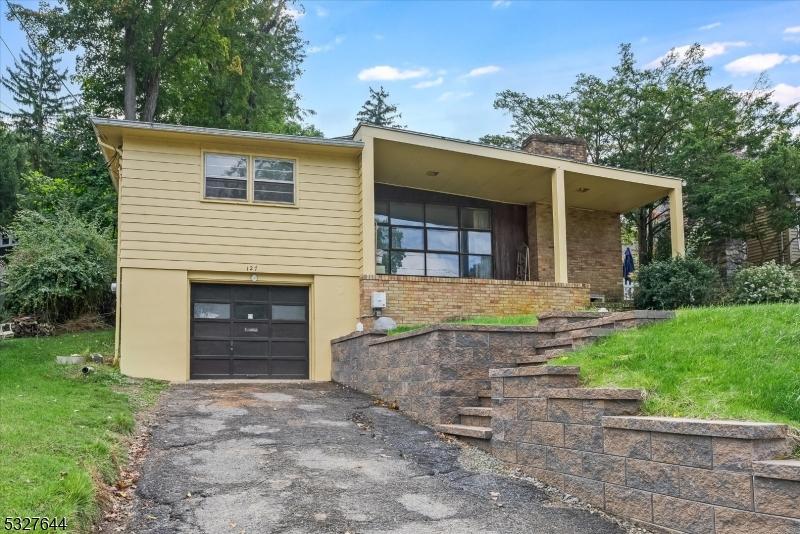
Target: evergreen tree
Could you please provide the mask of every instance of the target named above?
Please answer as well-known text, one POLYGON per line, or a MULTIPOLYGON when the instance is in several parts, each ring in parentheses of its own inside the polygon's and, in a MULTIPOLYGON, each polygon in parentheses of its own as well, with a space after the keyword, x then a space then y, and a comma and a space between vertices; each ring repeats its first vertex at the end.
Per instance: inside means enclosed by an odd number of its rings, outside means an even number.
POLYGON ((48 137, 48 131, 65 107, 65 96, 60 96, 63 82, 66 78, 66 70, 61 71, 57 68, 60 60, 55 54, 55 49, 51 43, 43 40, 38 43, 29 42, 29 50, 23 50, 19 60, 15 60, 14 67, 7 69, 8 76, 2 78, 2 83, 10 92, 14 100, 20 106, 17 111, 3 113, 11 118, 16 131, 29 145, 30 162, 34 170, 45 172, 48 137))
POLYGON ((389 93, 381 86, 378 91, 374 90, 371 86, 369 89, 370 95, 363 105, 356 117, 357 122, 370 124, 378 126, 403 128, 407 127, 398 123, 402 115, 397 112, 397 107, 388 103, 389 93))

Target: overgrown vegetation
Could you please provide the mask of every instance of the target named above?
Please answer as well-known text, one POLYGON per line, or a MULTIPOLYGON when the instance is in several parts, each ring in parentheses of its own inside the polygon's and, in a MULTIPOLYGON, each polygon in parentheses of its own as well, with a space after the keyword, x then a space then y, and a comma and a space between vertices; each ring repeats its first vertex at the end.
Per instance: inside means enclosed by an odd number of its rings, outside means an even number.
POLYGON ((38 212, 24 210, 18 214, 11 228, 18 242, 9 257, 8 267, 4 275, 5 307, 13 313, 32 313, 49 322, 58 322, 70 319, 87 312, 96 312, 110 306, 111 296, 110 285, 115 275, 115 247, 109 231, 104 231, 69 212, 63 211, 51 216, 38 212))
POLYGON ((45 338, 16 339, 0 341, 0 463, 0 508, 6 516, 68 517, 69 532, 86 532, 99 512, 94 478, 109 483, 114 482, 119 464, 125 461, 124 442, 133 429, 135 412, 152 404, 164 385, 158 382, 129 379, 110 366, 92 364, 97 371, 84 379, 78 366, 60 366, 55 364, 55 355, 101 353, 108 356, 113 353, 113 331, 102 331, 45 338))
POLYGON ((763 305, 687 309, 678 311, 676 319, 638 329, 616 333, 603 341, 551 362, 556 365, 580 365, 582 377, 588 385, 641 388, 648 392, 643 408, 646 413, 669 416, 752 420, 782 422, 800 428, 800 304, 772 304, 763 305))
POLYGON ((672 309, 691 306, 701 306, 709 304, 718 296, 720 289, 720 281, 717 272, 698 259, 680 257, 672 259, 656 261, 642 267, 635 273, 638 284, 634 297, 636 307, 642 309, 672 309))

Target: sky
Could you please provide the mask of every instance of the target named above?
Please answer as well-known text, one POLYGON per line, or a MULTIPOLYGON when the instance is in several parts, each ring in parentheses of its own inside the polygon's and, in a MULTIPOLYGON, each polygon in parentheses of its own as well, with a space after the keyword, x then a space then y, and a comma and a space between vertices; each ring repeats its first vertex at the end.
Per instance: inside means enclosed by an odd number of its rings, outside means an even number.
MULTIPOLYGON (((348 135, 355 125, 355 116, 368 95, 368 87, 384 86, 402 116, 401 123, 413 130, 472 140, 488 133, 506 133, 511 119, 492 105, 497 93, 508 88, 533 96, 566 92, 580 72, 607 78, 616 62, 619 43, 630 42, 641 66, 651 64, 674 47, 683 47, 696 42, 705 47, 707 63, 712 66, 711 86, 731 85, 739 91, 751 88, 761 72, 767 73, 777 101, 785 105, 800 101, 800 2, 687 2, 529 2, 518 0, 428 1, 363 1, 305 2, 293 11, 309 49, 297 87, 302 107, 316 112, 309 120, 328 136, 348 135)), ((26 41, 15 21, 6 21, 4 0, 0 12, 0 34, 17 57, 26 41)), ((8 50, 0 42, 0 67, 3 71, 13 61, 8 50)), ((4 88, 0 92, 0 107, 15 105, 4 88)), ((74 55, 64 58, 64 66, 74 65, 74 55)))

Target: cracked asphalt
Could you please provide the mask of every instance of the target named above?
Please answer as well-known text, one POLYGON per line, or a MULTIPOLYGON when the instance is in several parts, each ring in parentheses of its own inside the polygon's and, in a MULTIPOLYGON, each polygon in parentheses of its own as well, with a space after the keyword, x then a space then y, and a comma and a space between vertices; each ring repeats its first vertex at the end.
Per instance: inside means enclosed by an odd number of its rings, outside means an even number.
POLYGON ((397 412, 372 405, 371 398, 331 383, 305 384, 195 384, 172 387, 161 401, 149 449, 142 468, 127 531, 139 533, 243 533, 260 532, 301 533, 315 532, 356 533, 558 533, 621 533, 625 530, 605 518, 568 505, 527 482, 483 469, 473 470, 458 457, 467 453, 455 444, 440 441, 434 432, 397 412))

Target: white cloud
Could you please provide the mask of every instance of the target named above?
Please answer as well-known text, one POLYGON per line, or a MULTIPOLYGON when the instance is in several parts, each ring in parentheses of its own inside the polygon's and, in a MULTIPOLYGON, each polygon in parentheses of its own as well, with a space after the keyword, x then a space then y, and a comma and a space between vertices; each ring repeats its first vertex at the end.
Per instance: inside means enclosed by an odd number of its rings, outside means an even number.
POLYGON ((302 18, 305 16, 305 12, 298 10, 294 8, 286 8, 285 11, 288 16, 293 19, 297 20, 302 18))
POLYGON ((444 81, 443 77, 439 76, 438 78, 431 80, 427 80, 416 83, 412 88, 418 89, 422 89, 429 88, 441 85, 444 81))
POLYGON ((358 73, 358 79, 362 81, 392 81, 410 79, 422 77, 428 74, 428 69, 423 68, 402 70, 388 65, 380 65, 365 69, 358 73))
POLYGON ((504 8, 509 7, 511 4, 511 0, 493 0, 491 5, 493 9, 504 8))
POLYGON ((338 36, 332 41, 322 45, 310 46, 308 50, 308 54, 315 54, 319 53, 328 52, 332 50, 344 42, 345 38, 344 36, 338 36))
POLYGON ((315 8, 315 12, 318 17, 326 17, 329 15, 329 11, 324 7, 322 6, 318 6, 315 8))
POLYGON ((791 26, 793 27, 786 27, 783 32, 784 36, 782 40, 790 42, 800 42, 800 26, 791 26))
POLYGON ((762 72, 775 67, 785 62, 794 63, 800 62, 800 55, 793 55, 789 56, 777 53, 768 53, 766 54, 754 54, 742 57, 731 62, 725 65, 725 70, 737 75, 743 75, 762 72))
MULTIPOLYGON (((707 59, 724 54, 733 48, 739 48, 749 46, 749 43, 744 41, 729 41, 725 42, 714 42, 701 45, 704 54, 704 58, 707 59)), ((672 52, 680 59, 688 52, 692 45, 682 45, 673 48, 665 54, 655 59, 645 66, 649 68, 656 68, 672 52)))
POLYGON ((781 83, 769 90, 773 92, 772 99, 781 106, 788 106, 792 104, 800 102, 800 86, 794 86, 783 83, 781 83))
POLYGON ((470 77, 477 77, 491 74, 499 72, 501 69, 499 66, 492 65, 485 66, 474 68, 465 76, 470 77))
POLYGON ((788 27, 784 29, 784 34, 800 34, 800 26, 791 26, 793 27, 788 27))
POLYGON ((710 30, 721 26, 723 24, 720 22, 714 22, 699 27, 699 30, 710 30))
POLYGON ((460 92, 446 91, 440 95, 437 99, 437 101, 442 102, 455 101, 464 99, 469 97, 474 94, 471 92, 460 92))

